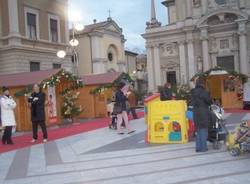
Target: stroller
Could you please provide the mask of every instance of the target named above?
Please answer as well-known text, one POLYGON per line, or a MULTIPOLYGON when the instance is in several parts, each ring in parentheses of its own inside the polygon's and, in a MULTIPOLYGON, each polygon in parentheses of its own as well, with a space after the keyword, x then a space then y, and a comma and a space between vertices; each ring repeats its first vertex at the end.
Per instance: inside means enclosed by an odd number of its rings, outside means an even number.
POLYGON ((250 152, 250 121, 242 121, 237 129, 235 133, 230 133, 228 137, 227 146, 228 150, 229 150, 231 155, 234 156, 239 156, 241 153, 246 152, 250 152))
POLYGON ((224 141, 225 144, 226 140, 226 139, 228 132, 225 126, 224 121, 224 112, 223 108, 218 105, 213 104, 210 108, 211 108, 211 123, 208 128, 208 141, 212 143, 214 149, 219 149, 221 146, 221 141, 224 141))

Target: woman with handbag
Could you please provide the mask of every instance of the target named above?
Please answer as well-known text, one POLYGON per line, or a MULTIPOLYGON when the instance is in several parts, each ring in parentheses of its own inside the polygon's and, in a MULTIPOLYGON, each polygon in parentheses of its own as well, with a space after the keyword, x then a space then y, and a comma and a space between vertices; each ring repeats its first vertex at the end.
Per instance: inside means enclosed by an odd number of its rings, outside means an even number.
POLYGON ((117 126, 118 134, 124 134, 121 129, 121 125, 124 119, 126 129, 128 130, 128 134, 135 132, 135 130, 131 130, 128 119, 127 108, 126 101, 128 100, 125 94, 126 94, 127 91, 123 90, 124 87, 126 87, 124 83, 121 83, 119 86, 115 95, 115 100, 114 111, 117 115, 117 126))

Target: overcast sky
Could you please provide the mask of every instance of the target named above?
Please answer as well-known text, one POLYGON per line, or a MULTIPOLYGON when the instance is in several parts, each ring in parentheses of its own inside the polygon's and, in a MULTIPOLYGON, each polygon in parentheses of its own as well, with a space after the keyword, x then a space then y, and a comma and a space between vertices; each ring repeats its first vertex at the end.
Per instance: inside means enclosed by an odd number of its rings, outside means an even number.
MULTIPOLYGON (((125 37, 127 40, 125 47, 131 50, 138 48, 141 50, 145 50, 145 46, 144 39, 140 35, 145 32, 146 23, 150 18, 150 0, 69 0, 69 12, 70 18, 76 19, 84 24, 89 24, 93 23, 93 19, 97 19, 98 22, 106 20, 108 16, 108 10, 111 9, 111 16, 118 24, 123 30, 125 37)), ((156 0, 157 17, 163 24, 167 24, 167 12, 165 7, 160 3, 164 0, 156 0)))

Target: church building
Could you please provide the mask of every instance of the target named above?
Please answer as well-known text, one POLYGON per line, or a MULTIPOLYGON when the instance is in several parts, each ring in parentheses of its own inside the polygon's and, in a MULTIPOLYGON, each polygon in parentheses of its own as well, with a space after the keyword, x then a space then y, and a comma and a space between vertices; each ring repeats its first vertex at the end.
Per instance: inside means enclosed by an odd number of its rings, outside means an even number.
POLYGON ((117 24, 110 16, 106 21, 98 22, 94 20, 93 24, 85 26, 84 30, 76 34, 76 38, 79 40, 79 44, 76 48, 79 60, 79 64, 78 71, 80 75, 87 74, 97 74, 115 71, 118 72, 127 72, 126 66, 124 46, 125 40, 122 29, 117 24))
POLYGON ((250 0, 163 0, 162 5, 166 7, 168 14, 168 25, 163 25, 157 20, 156 16, 155 1, 151 0, 151 19, 147 24, 146 31, 143 35, 146 41, 149 91, 155 91, 160 86, 167 82, 174 84, 188 84, 191 78, 198 72, 206 71, 216 66, 220 66, 226 69, 236 71, 248 75, 250 74, 249 53, 250 55, 250 25, 249 21, 250 9, 250 0))

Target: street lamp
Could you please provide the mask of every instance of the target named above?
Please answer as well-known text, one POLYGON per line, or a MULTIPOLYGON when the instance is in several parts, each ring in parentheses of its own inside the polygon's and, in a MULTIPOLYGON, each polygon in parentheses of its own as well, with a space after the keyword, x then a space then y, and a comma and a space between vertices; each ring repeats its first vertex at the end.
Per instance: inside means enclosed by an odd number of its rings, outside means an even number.
MULTIPOLYGON (((79 23, 81 22, 75 22, 77 23, 72 23, 72 38, 69 42, 70 47, 66 48, 69 49, 71 51, 74 61, 74 66, 76 74, 78 75, 78 71, 79 61, 78 56, 76 51, 76 47, 79 45, 79 41, 75 38, 75 34, 78 32, 82 31, 84 28, 83 24, 79 23)), ((63 59, 67 55, 67 51, 61 50, 60 49, 57 53, 57 57, 63 59)))

